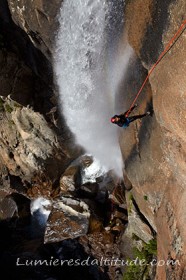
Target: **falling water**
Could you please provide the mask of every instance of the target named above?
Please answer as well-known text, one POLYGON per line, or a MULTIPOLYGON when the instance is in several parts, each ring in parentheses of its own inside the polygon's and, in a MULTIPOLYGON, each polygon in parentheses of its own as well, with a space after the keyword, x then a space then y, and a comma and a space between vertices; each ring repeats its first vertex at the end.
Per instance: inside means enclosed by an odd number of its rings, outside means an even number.
MULTIPOLYGON (((113 77, 117 76, 117 82, 111 85, 112 79, 109 78, 109 67, 108 56, 115 52, 113 47, 109 49, 109 33, 113 35, 113 31, 110 25, 114 22, 111 14, 112 10, 117 8, 113 2, 118 2, 123 3, 123 0, 114 1, 94 0, 67 0, 63 2, 59 18, 60 26, 56 42, 56 52, 54 57, 56 77, 60 93, 60 100, 63 114, 69 127, 74 134, 78 143, 85 148, 87 152, 91 154, 100 161, 103 166, 108 169, 114 169, 119 176, 122 174, 122 159, 118 142, 118 130, 116 126, 110 123, 110 118, 114 113, 114 97, 116 89, 118 85, 118 76, 122 75, 124 68, 116 70, 116 65, 112 68, 113 77)), ((129 54, 127 53, 123 59, 128 59, 129 54)))

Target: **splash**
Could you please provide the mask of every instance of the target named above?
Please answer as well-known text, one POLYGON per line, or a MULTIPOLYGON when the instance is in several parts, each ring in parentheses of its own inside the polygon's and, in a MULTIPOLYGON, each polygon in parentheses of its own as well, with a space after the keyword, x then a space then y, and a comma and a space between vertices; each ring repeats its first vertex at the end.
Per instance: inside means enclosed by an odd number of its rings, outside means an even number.
POLYGON ((42 197, 40 197, 31 201, 30 210, 33 218, 38 221, 39 225, 44 226, 45 226, 46 222, 51 211, 52 210, 47 209, 50 205, 51 207, 51 202, 48 200, 42 197))
MULTIPOLYGON (((56 42, 56 50, 54 59, 56 78, 59 88, 62 111, 66 119, 67 124, 76 137, 77 143, 84 147, 88 153, 92 154, 107 169, 114 169, 116 173, 120 176, 122 175, 122 159, 118 141, 118 131, 117 127, 110 123, 110 118, 114 112, 115 94, 118 84, 118 80, 113 85, 109 84, 108 77, 109 69, 108 55, 110 56, 108 45, 108 32, 113 33, 112 28, 108 27, 112 24, 114 16, 110 16, 114 6, 114 1, 94 0, 67 0, 63 2, 59 17, 60 26, 56 42)), ((122 76, 123 67, 117 70, 115 64, 113 70, 117 77, 117 71, 120 71, 119 75, 122 76)), ((122 4, 123 0, 119 0, 122 4)))

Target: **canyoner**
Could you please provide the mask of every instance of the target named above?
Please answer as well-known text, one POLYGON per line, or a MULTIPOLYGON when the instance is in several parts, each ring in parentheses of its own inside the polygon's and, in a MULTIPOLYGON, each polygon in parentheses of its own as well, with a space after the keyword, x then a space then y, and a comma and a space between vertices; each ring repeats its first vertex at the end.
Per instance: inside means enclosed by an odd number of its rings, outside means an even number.
POLYGON ((144 88, 152 73, 156 67, 160 62, 163 58, 170 50, 177 41, 184 31, 185 31, 186 27, 186 20, 184 20, 177 31, 174 35, 170 40, 165 48, 161 53, 156 62, 150 69, 142 85, 136 95, 130 107, 125 113, 118 115, 116 115, 111 118, 111 122, 118 125, 119 126, 124 128, 128 127, 130 123, 137 119, 143 118, 144 117, 148 115, 152 115, 153 110, 152 109, 145 113, 146 114, 130 117, 129 116, 132 111, 133 111, 136 106, 136 104, 135 104, 140 94, 144 88))
MULTIPOLYGON (((138 119, 140 119, 147 116, 152 115, 152 109, 151 111, 147 111, 146 113, 141 115, 137 115, 129 117, 128 112, 127 110, 124 114, 118 115, 116 115, 111 118, 111 122, 119 126, 119 127, 123 127, 124 128, 128 127, 130 123, 138 119)), ((131 109, 131 113, 137 106, 137 104, 135 104, 131 109)))

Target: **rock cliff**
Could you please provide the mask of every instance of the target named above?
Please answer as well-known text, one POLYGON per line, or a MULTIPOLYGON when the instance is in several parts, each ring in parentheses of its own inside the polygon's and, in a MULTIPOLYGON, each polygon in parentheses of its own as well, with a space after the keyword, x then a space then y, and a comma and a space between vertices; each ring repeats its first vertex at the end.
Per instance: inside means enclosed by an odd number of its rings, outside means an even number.
POLYGON ((61 175, 70 162, 81 153, 81 149, 75 147, 73 137, 71 133, 65 124, 63 117, 58 110, 56 87, 53 81, 53 76, 51 50, 57 23, 55 19, 62 1, 56 1, 55 5, 45 1, 33 1, 28 4, 23 1, 3 1, 1 3, 0 15, 1 29, 1 41, 0 54, 1 68, 0 72, 1 94, 1 144, 1 162, 2 178, 6 178, 6 186, 12 188, 13 181, 9 178, 14 178, 21 179, 22 191, 26 193, 32 181, 42 183, 39 177, 44 176, 46 181, 50 181, 51 189, 54 183, 58 181, 61 175), (50 16, 45 13, 48 12, 50 16))
MULTIPOLYGON (((184 225, 186 221, 186 211, 185 207, 186 197, 186 183, 185 176, 186 172, 185 157, 186 140, 185 127, 186 123, 185 108, 185 101, 186 85, 184 76, 186 71, 185 60, 186 38, 186 32, 183 32, 175 44, 158 65, 151 76, 148 84, 137 101, 139 105, 139 114, 153 106, 154 110, 153 116, 131 125, 131 129, 121 132, 120 138, 121 148, 126 165, 125 170, 127 177, 133 186, 132 191, 135 200, 141 212, 148 221, 157 234, 158 250, 158 260, 179 260, 180 264, 174 268, 170 266, 157 266, 157 272, 156 279, 184 279, 186 274, 185 266, 186 264, 185 249, 186 241, 186 234, 184 225)), ((158 57, 169 41, 177 31, 185 18, 186 6, 185 1, 137 1, 128 1, 126 7, 126 26, 129 42, 134 49, 139 60, 132 67, 124 86, 130 83, 129 89, 122 98, 124 103, 129 105, 137 92, 136 86, 133 88, 134 80, 138 83, 137 89, 139 89, 147 72, 156 61, 158 57), (137 73, 132 69, 136 69, 142 71, 137 73)))

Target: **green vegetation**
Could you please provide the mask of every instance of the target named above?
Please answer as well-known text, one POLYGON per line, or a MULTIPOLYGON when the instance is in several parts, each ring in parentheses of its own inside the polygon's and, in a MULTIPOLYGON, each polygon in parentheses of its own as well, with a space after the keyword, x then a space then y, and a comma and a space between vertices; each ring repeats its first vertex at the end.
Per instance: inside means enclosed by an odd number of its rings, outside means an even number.
POLYGON ((145 250, 149 253, 147 254, 156 255, 157 255, 157 240, 156 239, 152 239, 151 241, 150 239, 150 242, 146 244, 145 244, 144 248, 145 246, 145 250))
MULTIPOLYGON (((141 251, 138 249, 137 248, 133 248, 133 253, 134 257, 133 260, 129 259, 127 260, 128 264, 126 271, 124 275, 123 280, 146 280, 150 279, 149 275, 149 271, 151 266, 149 265, 152 260, 153 259, 154 259, 157 254, 157 246, 156 239, 153 239, 147 244, 144 243, 143 248, 141 251)), ((135 240, 138 237, 134 236, 135 240)))
POLYGON ((129 202, 128 209, 128 213, 131 213, 133 204, 133 196, 131 192, 129 195, 129 202))
POLYGON ((14 110, 13 109, 9 104, 5 104, 5 106, 4 107, 6 112, 10 113, 14 110))
POLYGON ((9 113, 11 113, 13 110, 13 108, 22 108, 23 106, 15 101, 10 103, 5 102, 0 96, 0 111, 5 111, 9 113))
POLYGON ((148 196, 146 195, 144 195, 144 200, 148 201, 146 200, 148 200, 148 196))

